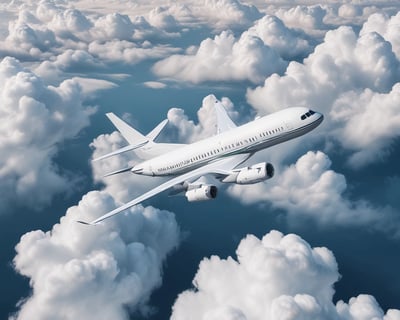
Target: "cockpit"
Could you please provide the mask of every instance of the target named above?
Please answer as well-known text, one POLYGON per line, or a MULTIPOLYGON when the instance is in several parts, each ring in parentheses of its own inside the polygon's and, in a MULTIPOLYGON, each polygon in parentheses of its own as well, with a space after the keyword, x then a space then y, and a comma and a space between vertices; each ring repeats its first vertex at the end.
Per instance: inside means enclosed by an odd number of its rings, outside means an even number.
POLYGON ((315 111, 311 110, 309 110, 309 111, 302 115, 301 116, 301 120, 304 120, 314 114, 315 114, 315 111))

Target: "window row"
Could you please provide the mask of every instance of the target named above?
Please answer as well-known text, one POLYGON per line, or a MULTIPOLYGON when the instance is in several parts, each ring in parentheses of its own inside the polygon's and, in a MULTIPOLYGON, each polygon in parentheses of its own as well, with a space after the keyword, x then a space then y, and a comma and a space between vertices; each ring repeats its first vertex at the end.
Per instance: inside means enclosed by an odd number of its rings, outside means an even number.
MULTIPOLYGON (((212 150, 195 156, 187 160, 182 161, 173 165, 165 167, 159 169, 159 172, 169 171, 186 166, 191 163, 217 155, 221 152, 230 150, 252 143, 257 142, 258 140, 257 135, 253 137, 247 138, 241 141, 238 141, 235 143, 228 144, 220 148, 217 148, 212 150)), ((284 130, 282 126, 277 128, 263 132, 259 134, 260 138, 275 134, 284 130)))

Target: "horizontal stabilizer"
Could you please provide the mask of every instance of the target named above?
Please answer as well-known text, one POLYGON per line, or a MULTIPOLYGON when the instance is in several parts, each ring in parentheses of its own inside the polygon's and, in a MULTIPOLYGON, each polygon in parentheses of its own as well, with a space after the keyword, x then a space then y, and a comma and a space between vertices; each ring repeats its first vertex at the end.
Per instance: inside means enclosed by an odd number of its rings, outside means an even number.
POLYGON ((162 130, 166 125, 168 123, 168 119, 166 119, 161 122, 148 134, 146 136, 148 139, 152 140, 156 139, 162 130))
POLYGON ((126 168, 120 169, 109 173, 103 176, 103 177, 107 177, 113 175, 129 171, 134 167, 128 167, 126 168))
POLYGON ((147 143, 147 141, 142 143, 134 145, 129 145, 125 147, 118 149, 110 153, 106 154, 102 156, 92 160, 93 162, 105 159, 115 155, 123 153, 129 151, 134 150, 143 146, 147 143))

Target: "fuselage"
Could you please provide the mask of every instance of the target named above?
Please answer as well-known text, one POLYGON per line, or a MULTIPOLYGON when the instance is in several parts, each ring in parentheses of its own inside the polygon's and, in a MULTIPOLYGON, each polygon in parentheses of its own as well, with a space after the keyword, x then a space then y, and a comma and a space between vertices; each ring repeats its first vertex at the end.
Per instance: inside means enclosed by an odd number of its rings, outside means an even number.
POLYGON ((181 174, 202 166, 206 164, 231 155, 243 153, 252 153, 292 139, 300 136, 316 128, 323 121, 323 115, 319 113, 303 107, 295 107, 282 110, 255 120, 233 129, 199 141, 194 143, 182 146, 174 150, 138 164, 133 167, 131 171, 137 174, 156 176, 168 176, 181 174))

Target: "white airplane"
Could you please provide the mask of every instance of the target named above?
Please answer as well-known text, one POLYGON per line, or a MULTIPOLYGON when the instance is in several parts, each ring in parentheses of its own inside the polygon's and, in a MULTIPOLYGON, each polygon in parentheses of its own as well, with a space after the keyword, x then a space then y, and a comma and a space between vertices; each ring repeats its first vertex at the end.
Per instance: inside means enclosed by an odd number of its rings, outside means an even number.
POLYGON ((317 127, 323 120, 322 114, 303 107, 288 108, 257 119, 238 127, 228 115, 221 102, 217 100, 215 106, 217 117, 217 134, 213 136, 191 144, 177 144, 157 143, 153 141, 169 121, 165 120, 145 136, 140 133, 112 113, 106 113, 107 116, 130 145, 93 160, 98 161, 125 152, 132 150, 144 161, 133 166, 112 172, 106 175, 107 176, 129 171, 137 175, 172 177, 171 179, 117 208, 90 222, 79 221, 80 223, 94 225, 150 198, 168 189, 172 189, 172 194, 184 193, 188 201, 197 201, 214 199, 217 195, 217 186, 201 182, 203 176, 211 175, 224 183, 251 184, 256 183, 272 178, 274 174, 274 168, 272 164, 264 162, 240 168, 237 167, 247 160, 258 151, 303 135, 317 127))

